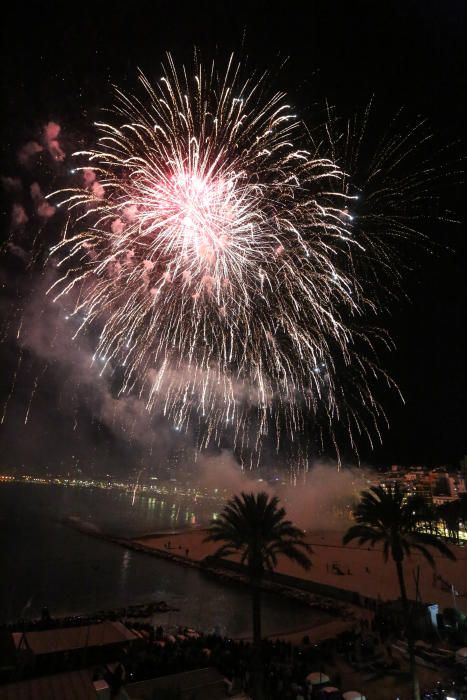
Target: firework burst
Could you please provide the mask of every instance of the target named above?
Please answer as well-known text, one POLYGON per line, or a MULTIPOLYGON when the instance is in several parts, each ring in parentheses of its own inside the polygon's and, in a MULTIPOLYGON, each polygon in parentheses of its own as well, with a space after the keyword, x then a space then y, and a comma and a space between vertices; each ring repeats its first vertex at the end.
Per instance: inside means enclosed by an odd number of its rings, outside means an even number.
POLYGON ((209 72, 197 66, 192 74, 177 70, 170 56, 162 79, 154 86, 141 74, 144 96, 141 100, 117 90, 112 123, 97 123, 100 136, 95 150, 77 153, 85 186, 66 190, 61 202, 69 209, 71 224, 50 254, 59 258, 60 277, 51 290, 55 298, 67 297, 70 315, 79 320, 76 334, 91 325, 99 329, 95 360, 123 369, 121 392, 139 392, 149 408, 160 407, 180 431, 196 423, 202 446, 220 438, 228 425, 237 446, 259 446, 263 437, 274 434, 278 444, 283 431, 291 437, 304 430, 305 416, 321 414, 333 433, 333 425, 343 424, 354 443, 354 434, 373 430, 347 395, 342 375, 351 376, 351 393, 369 414, 375 427, 383 413, 370 392, 374 377, 384 375, 373 358, 373 346, 378 333, 363 330, 363 321, 379 309, 358 273, 360 259, 387 261, 387 251, 378 236, 363 235, 352 214, 358 195, 328 148, 314 144, 280 92, 265 98, 265 80, 241 80, 240 67, 231 60, 222 78, 213 65, 209 72))

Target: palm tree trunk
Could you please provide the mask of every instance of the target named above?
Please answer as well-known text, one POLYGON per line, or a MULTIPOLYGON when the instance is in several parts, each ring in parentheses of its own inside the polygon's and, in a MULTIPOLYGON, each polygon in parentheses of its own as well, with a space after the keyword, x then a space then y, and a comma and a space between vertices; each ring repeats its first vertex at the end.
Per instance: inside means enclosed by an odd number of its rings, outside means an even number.
POLYGON ((261 652, 261 588, 259 580, 252 580, 252 608, 253 630, 253 678, 254 700, 263 700, 263 678, 261 652))
POLYGON ((411 617, 405 583, 402 561, 397 560, 395 561, 400 589, 402 605, 405 621, 407 641, 408 646, 410 670, 412 679, 413 696, 413 700, 420 700, 420 690, 415 659, 415 652, 411 617))

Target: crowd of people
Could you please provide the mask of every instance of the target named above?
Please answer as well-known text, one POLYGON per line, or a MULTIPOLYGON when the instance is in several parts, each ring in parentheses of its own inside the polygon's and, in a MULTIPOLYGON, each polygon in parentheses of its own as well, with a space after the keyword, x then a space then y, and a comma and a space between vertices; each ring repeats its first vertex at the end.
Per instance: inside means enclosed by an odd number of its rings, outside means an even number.
MULTIPOLYGON (((125 671, 126 681, 130 682, 212 666, 218 669, 225 679, 227 693, 232 695, 242 692, 248 693, 252 690, 253 674, 253 657, 251 644, 244 641, 237 641, 213 634, 201 635, 191 630, 182 629, 175 635, 168 635, 160 628, 153 629, 149 626, 141 625, 141 631, 145 633, 147 644, 141 647, 130 650, 122 661, 125 671)), ((329 642, 312 646, 306 637, 302 645, 294 646, 290 642, 278 640, 264 640, 262 644, 262 656, 263 678, 266 696, 272 700, 307 700, 311 695, 311 686, 307 683, 306 676, 312 671, 324 672, 332 658, 334 650, 329 642)), ((334 676, 335 685, 340 683, 340 677, 334 676)))
MULTIPOLYGON (((273 700, 307 700, 334 699, 332 693, 322 693, 320 683, 312 685, 308 678, 310 673, 326 676, 326 683, 339 689, 334 697, 341 698, 342 682, 338 669, 348 667, 376 678, 389 673, 402 673, 400 655, 393 657, 392 643, 402 637, 399 611, 381 605, 373 616, 362 618, 352 629, 342 633, 338 637, 314 644, 305 636, 299 646, 283 640, 263 640, 261 650, 262 679, 266 698, 273 700)), ((215 634, 203 634, 187 628, 165 629, 131 618, 124 621, 136 634, 138 640, 122 649, 118 665, 111 672, 105 663, 97 667, 97 677, 104 677, 109 683, 115 696, 122 685, 139 681, 210 667, 216 668, 223 676, 227 695, 251 694, 254 677, 252 645, 247 641, 235 640, 215 634)), ((82 618, 54 621, 46 612, 32 629, 53 628, 67 622, 72 626, 83 622, 82 618)))
MULTIPOLYGON (((313 645, 306 635, 299 646, 283 640, 263 640, 261 651, 265 697, 271 700, 311 700, 334 697, 329 691, 323 694, 319 684, 311 685, 308 681, 308 675, 312 672, 326 676, 324 685, 334 686, 340 690, 335 696, 340 698, 342 690, 342 679, 338 671, 338 656, 347 665, 361 671, 375 662, 383 675, 387 673, 403 674, 399 659, 392 656, 390 640, 396 630, 396 621, 391 616, 381 613, 370 620, 362 620, 359 626, 336 637, 313 645)), ((251 693, 253 684, 253 651, 250 643, 213 634, 201 634, 186 628, 180 628, 169 633, 161 627, 154 628, 143 623, 137 627, 144 641, 128 650, 122 660, 123 673, 118 678, 127 683, 213 666, 222 674, 225 680, 226 694, 251 693)))

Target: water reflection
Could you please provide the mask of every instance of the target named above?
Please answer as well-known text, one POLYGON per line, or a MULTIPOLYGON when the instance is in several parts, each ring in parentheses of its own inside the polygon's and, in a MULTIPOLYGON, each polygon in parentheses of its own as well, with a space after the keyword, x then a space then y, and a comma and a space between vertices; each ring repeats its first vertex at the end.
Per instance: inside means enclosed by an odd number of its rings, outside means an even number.
MULTIPOLYGON (((154 621, 192 626, 208 630, 219 628, 223 633, 234 636, 248 635, 250 628, 250 602, 247 590, 227 587, 195 570, 128 550, 82 534, 62 523, 60 519, 73 515, 115 534, 127 537, 142 533, 184 526, 188 523, 205 524, 213 515, 213 504, 195 503, 188 498, 148 497, 141 495, 131 507, 131 495, 85 489, 65 489, 61 487, 9 484, 0 486, 0 512, 6 525, 0 531, 0 619, 18 619, 22 613, 29 617, 39 616, 42 607, 48 606, 53 614, 70 614, 129 605, 133 603, 163 600, 181 610, 168 615, 160 614, 154 621)), ((288 602, 285 607, 278 598, 266 596, 264 603, 265 634, 285 629, 302 628, 321 614, 288 602)))
POLYGON ((119 582, 120 590, 123 591, 126 589, 127 586, 128 576, 131 563, 132 550, 126 549, 123 553, 120 571, 120 577, 119 582))

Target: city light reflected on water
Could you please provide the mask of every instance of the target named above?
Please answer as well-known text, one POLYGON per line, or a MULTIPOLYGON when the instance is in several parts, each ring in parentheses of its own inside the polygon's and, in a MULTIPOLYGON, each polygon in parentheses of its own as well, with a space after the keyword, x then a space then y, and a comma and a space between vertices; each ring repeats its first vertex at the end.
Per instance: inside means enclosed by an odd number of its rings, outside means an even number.
MULTIPOLYGON (((188 527, 193 524, 204 525, 214 513, 220 511, 221 503, 172 495, 139 494, 132 506, 132 491, 128 493, 90 488, 71 488, 63 486, 8 483, 0 487, 0 511, 9 527, 0 530, 0 552, 4 557, 4 562, 0 560, 2 575, 0 579, 0 620, 16 620, 23 614, 29 617, 38 617, 45 605, 55 615, 71 614, 112 608, 151 601, 165 601, 179 611, 158 615, 156 624, 180 624, 242 637, 250 632, 251 619, 249 594, 246 590, 224 585, 208 578, 198 571, 168 561, 132 551, 96 538, 87 536, 66 524, 67 518, 73 517, 117 536, 131 537, 140 534, 188 527)), ((277 598, 267 595, 264 600, 265 630, 270 633, 285 629, 297 629, 316 622, 319 615, 315 610, 291 603, 285 608, 279 605, 277 598)))

